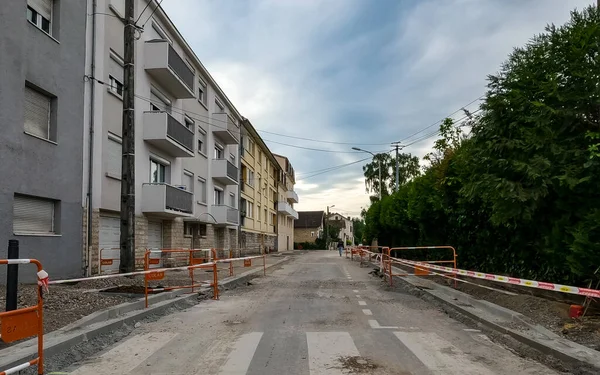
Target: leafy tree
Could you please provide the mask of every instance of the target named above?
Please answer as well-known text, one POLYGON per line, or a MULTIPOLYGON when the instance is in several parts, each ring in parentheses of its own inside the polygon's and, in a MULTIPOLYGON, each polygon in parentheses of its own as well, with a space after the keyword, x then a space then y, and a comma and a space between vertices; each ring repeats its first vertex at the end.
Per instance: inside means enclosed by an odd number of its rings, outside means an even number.
POLYGON ((365 230, 365 224, 363 219, 359 218, 352 218, 352 222, 354 234, 355 241, 357 244, 359 243, 363 243, 367 240, 364 238, 365 230))
MULTIPOLYGON (((395 190, 395 180, 396 158, 387 153, 383 154, 377 154, 370 163, 367 163, 363 168, 365 179, 365 185, 367 193, 372 193, 377 197, 380 191, 379 180, 379 162, 381 162, 382 171, 381 175, 382 187, 382 196, 386 196, 395 190)), ((420 174, 419 158, 410 154, 400 153, 398 157, 399 169, 399 184, 401 185, 420 174)))

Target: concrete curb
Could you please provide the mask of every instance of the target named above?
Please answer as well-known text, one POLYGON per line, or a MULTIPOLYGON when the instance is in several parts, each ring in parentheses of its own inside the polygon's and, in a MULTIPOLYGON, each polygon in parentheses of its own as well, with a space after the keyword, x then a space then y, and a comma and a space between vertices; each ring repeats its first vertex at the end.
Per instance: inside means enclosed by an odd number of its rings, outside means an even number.
MULTIPOLYGON (((508 335, 519 342, 535 349, 544 354, 553 356, 576 368, 579 373, 600 374, 600 352, 566 339, 558 335, 544 327, 534 323, 527 317, 522 314, 484 300, 479 300, 467 294, 454 289, 423 278, 413 276, 395 277, 394 281, 400 281, 414 288, 418 288, 420 292, 431 297, 440 303, 502 334, 508 335), (520 329, 509 328, 517 325, 520 329), (585 370, 590 372, 581 372, 585 370)), ((400 268, 394 267, 396 271, 401 272, 407 271, 400 268)), ((372 266, 379 269, 379 265, 371 262, 372 266)))
MULTIPOLYGON (((150 316, 163 314, 171 308, 179 306, 190 306, 196 304, 199 298, 198 293, 182 295, 185 290, 177 290, 171 292, 154 295, 149 298, 150 305, 148 309, 144 309, 145 302, 143 298, 134 302, 121 304, 89 315, 60 329, 44 335, 44 356, 47 358, 65 351, 74 346, 95 337, 109 333, 125 325, 132 325, 150 316)), ((37 337, 1 350, 0 351, 0 370, 8 369, 33 359, 37 354, 37 337)), ((224 280, 220 285, 222 289, 235 287, 258 275, 262 276, 263 267, 248 271, 224 280)), ((290 260, 289 255, 282 259, 267 265, 267 269, 274 267, 290 260)), ((212 288, 200 288, 199 292, 207 294, 212 291, 212 288)))

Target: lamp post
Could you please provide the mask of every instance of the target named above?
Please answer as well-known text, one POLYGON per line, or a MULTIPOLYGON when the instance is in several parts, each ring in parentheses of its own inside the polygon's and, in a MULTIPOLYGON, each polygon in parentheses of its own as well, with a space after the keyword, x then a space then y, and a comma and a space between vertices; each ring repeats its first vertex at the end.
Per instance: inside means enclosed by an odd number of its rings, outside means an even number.
MULTIPOLYGON (((382 182, 381 169, 382 171, 381 163, 381 159, 378 159, 379 182, 379 199, 381 202, 382 194, 382 182)), ((356 151, 365 152, 371 154, 375 160, 376 155, 372 152, 362 149, 356 147, 352 147, 352 149, 356 151)))
POLYGON ((329 209, 335 207, 335 205, 330 205, 332 206, 327 206, 325 221, 325 228, 326 236, 325 234, 326 246, 327 250, 329 250, 329 236, 328 225, 329 209))

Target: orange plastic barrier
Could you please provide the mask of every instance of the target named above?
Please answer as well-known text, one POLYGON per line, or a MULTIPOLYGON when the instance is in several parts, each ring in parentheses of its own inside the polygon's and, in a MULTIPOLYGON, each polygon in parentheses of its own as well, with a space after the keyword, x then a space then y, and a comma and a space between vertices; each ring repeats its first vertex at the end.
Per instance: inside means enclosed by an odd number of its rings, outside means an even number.
MULTIPOLYGON (((390 286, 393 286, 393 276, 406 276, 409 274, 394 274, 393 271, 392 263, 402 264, 394 259, 391 255, 392 251, 413 250, 442 249, 448 249, 452 251, 452 260, 421 261, 422 263, 437 264, 452 264, 453 268, 457 268, 457 253, 453 246, 422 246, 420 247, 403 247, 387 248, 387 250, 382 256, 382 260, 384 275, 389 276, 390 286)), ((414 276, 426 276, 430 274, 430 271, 424 267, 414 266, 414 276)), ((456 280, 455 282, 455 288, 456 286, 456 280)))
MULTIPOLYGON (((38 280, 38 290, 37 288, 38 301, 37 305, 6 312, 0 313, 1 334, 0 338, 6 343, 12 342, 29 337, 37 335, 38 339, 38 356, 30 361, 9 369, 0 372, 0 375, 14 374, 31 366, 37 365, 37 371, 38 375, 44 374, 43 357, 43 306, 42 287, 38 280)), ((0 264, 36 264, 38 273, 43 270, 40 261, 33 259, 0 259, 0 264)))
MULTIPOLYGON (((113 265, 115 261, 120 261, 120 257, 105 257, 105 251, 116 251, 118 255, 121 248, 101 248, 99 252, 99 257, 98 272, 100 275, 105 274, 115 274, 120 272, 117 268, 116 272, 109 273, 105 273, 104 267, 113 265)), ((134 259, 137 265, 138 264, 144 261, 144 257, 138 257, 134 259)))

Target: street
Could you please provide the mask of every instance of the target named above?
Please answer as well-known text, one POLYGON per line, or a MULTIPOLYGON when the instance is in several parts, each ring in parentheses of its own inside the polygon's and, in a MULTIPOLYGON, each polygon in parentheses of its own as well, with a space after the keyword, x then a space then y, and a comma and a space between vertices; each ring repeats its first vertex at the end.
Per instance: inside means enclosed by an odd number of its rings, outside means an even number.
POLYGON ((379 279, 368 274, 371 268, 360 268, 358 264, 338 255, 337 251, 317 251, 298 255, 265 277, 254 279, 251 285, 222 293, 220 300, 203 302, 187 310, 168 315, 152 323, 143 324, 124 340, 91 358, 63 370, 72 375, 111 374, 162 374, 277 375, 400 374, 556 374, 541 364, 523 358, 488 339, 485 335, 454 320, 428 303, 412 295, 384 290, 379 279))

